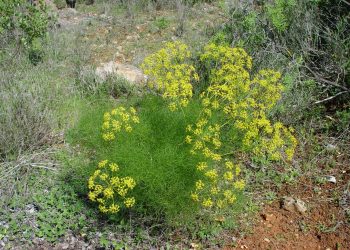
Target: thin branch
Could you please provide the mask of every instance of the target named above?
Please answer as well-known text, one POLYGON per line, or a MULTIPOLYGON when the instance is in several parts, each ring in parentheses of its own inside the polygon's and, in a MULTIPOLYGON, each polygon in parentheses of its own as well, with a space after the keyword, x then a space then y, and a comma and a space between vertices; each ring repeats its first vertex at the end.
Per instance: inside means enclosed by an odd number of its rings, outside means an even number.
POLYGON ((333 99, 338 96, 346 93, 350 93, 349 91, 343 91, 338 93, 333 96, 329 97, 325 99, 314 102, 314 104, 318 104, 326 102, 333 99))
POLYGON ((350 3, 346 2, 348 1, 342 0, 341 1, 349 6, 350 6, 350 3))
POLYGON ((310 71, 319 82, 322 82, 333 86, 341 89, 345 91, 346 92, 350 92, 350 89, 347 88, 334 82, 328 80, 323 78, 316 73, 307 66, 305 64, 304 67, 310 71))

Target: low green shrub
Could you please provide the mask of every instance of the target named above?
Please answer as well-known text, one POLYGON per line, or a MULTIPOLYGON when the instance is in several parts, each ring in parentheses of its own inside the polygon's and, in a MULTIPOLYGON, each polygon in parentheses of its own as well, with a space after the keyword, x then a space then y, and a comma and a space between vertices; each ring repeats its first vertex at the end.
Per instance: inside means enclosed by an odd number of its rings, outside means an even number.
POLYGON ((191 216, 196 215, 200 208, 207 212, 217 211, 232 206, 245 186, 245 182, 240 176, 241 168, 246 158, 262 159, 266 161, 291 160, 296 146, 296 140, 292 134, 293 129, 285 127, 279 122, 274 123, 268 119, 267 114, 280 98, 283 87, 280 81, 281 74, 272 70, 262 70, 252 77, 249 72, 252 67, 252 59, 243 49, 211 44, 206 46, 200 60, 210 68, 208 88, 198 95, 193 96, 193 82, 198 81, 199 77, 189 59, 191 55, 186 45, 179 42, 167 43, 164 48, 146 58, 142 67, 149 78, 149 90, 152 95, 146 95, 137 103, 128 102, 123 106, 105 108, 107 104, 99 104, 89 112, 84 112, 76 128, 70 132, 70 141, 89 150, 91 162, 81 173, 77 167, 76 176, 79 190, 85 182, 85 187, 82 193, 99 205, 99 210, 103 213, 122 215, 129 207, 141 214, 151 215, 155 219, 163 219, 167 222, 185 223, 191 216))
POLYGON ((14 42, 21 45, 29 53, 29 58, 33 63, 35 65, 42 60, 42 52, 43 54, 42 44, 47 33, 50 21, 50 17, 47 6, 43 0, 38 1, 38 5, 32 5, 29 1, 23 0, 5 0, 0 2, 0 36, 3 40, 4 36, 8 41, 12 43, 14 42))
POLYGON ((168 110, 166 103, 161 98, 149 96, 136 103, 140 123, 133 127, 132 133, 121 133, 114 141, 106 142, 101 135, 101 129, 104 111, 110 109, 108 104, 100 104, 84 112, 76 128, 68 134, 71 141, 94 152, 92 164, 81 167, 85 170, 82 174, 79 169, 74 175, 78 175, 71 181, 78 190, 86 195, 88 191, 86 181, 95 170, 99 161, 107 159, 119 165, 118 176, 130 176, 136 181, 137 187, 132 191, 137 203, 135 210, 141 213, 157 215, 161 218, 165 215, 169 220, 180 213, 189 214, 195 211, 196 206, 190 203, 190 194, 198 174, 193 167, 200 161, 200 157, 195 157, 190 154, 188 145, 183 142, 186 132, 185 127, 190 122, 194 122, 201 109, 198 103, 194 103, 182 113, 174 113, 168 110))

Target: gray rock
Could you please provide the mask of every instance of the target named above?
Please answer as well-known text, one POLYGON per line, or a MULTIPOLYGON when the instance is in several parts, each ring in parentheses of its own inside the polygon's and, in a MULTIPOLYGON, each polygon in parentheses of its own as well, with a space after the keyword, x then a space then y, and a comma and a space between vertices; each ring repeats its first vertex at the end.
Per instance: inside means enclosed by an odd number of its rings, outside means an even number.
POLYGON ((111 61, 110 62, 104 63, 99 67, 98 68, 97 67, 95 72, 99 79, 103 81, 106 80, 107 77, 111 75, 118 75, 124 78, 130 82, 136 84, 143 84, 146 82, 147 78, 142 72, 141 70, 136 67, 132 65, 119 63, 120 62, 111 61))
POLYGON ((294 211, 295 211, 295 205, 294 207, 295 202, 294 198, 290 197, 283 197, 281 203, 281 207, 286 210, 291 212, 294 211))
POLYGON ((335 177, 333 176, 326 176, 325 179, 329 182, 336 184, 336 182, 337 182, 335 177))
POLYGON ((303 200, 297 199, 296 199, 294 204, 297 211, 302 214, 304 215, 306 213, 307 209, 305 202, 301 201, 303 200))
POLYGON ((335 145, 331 144, 327 144, 326 146, 326 150, 330 152, 332 152, 336 151, 337 147, 335 145))
POLYGON ((307 210, 307 208, 306 203, 299 199, 295 199, 291 197, 283 197, 281 201, 281 208, 285 209, 286 210, 291 212, 295 212, 295 211, 300 213, 304 215, 305 214, 307 210))

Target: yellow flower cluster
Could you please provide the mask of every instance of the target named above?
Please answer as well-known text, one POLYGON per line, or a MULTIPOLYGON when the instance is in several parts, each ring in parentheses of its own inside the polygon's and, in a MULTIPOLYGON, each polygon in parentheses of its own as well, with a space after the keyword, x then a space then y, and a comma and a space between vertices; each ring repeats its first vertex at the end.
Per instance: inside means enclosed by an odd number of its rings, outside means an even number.
POLYGON ((115 139, 117 133, 123 130, 127 132, 131 132, 133 129, 132 125, 139 123, 139 117, 137 116, 135 108, 131 107, 132 108, 127 109, 123 107, 119 107, 114 109, 109 112, 104 113, 102 129, 103 133, 102 136, 105 141, 111 141, 115 139))
POLYGON ((283 158, 292 159, 297 142, 292 134, 293 130, 285 127, 280 123, 272 124, 267 117, 267 113, 280 100, 283 87, 280 82, 281 74, 272 70, 261 70, 255 77, 251 77, 249 72, 252 67, 252 59, 243 49, 211 44, 205 48, 204 54, 200 57, 202 61, 210 66, 211 70, 209 79, 210 85, 200 96, 203 109, 196 123, 187 127, 188 134, 185 138, 185 142, 192 145, 191 154, 201 154, 208 160, 198 164, 197 170, 202 172, 205 179, 198 180, 195 186, 195 190, 191 196, 193 200, 199 202, 205 207, 216 206, 220 208, 233 203, 236 199, 234 190, 243 190, 245 185, 244 180, 237 179, 242 169, 228 160, 223 163, 223 144, 232 143, 230 154, 244 153, 267 158, 271 160, 279 160, 283 158), (221 113, 223 118, 215 123, 211 119, 213 113, 221 113), (225 133, 229 132, 230 140, 221 141, 225 133))
MULTIPOLYGON (((209 87, 200 96, 202 110, 196 122, 187 126, 185 142, 191 146, 190 153, 202 156, 205 160, 195 167, 203 176, 195 184, 194 190, 191 195, 192 199, 205 207, 216 207, 221 208, 232 203, 236 200, 235 191, 244 189, 246 183, 239 177, 241 170, 238 161, 234 164, 223 156, 229 154, 235 156, 241 155, 262 157, 271 160, 289 159, 293 157, 297 142, 293 134, 293 129, 285 127, 280 122, 272 123, 268 118, 268 113, 276 104, 281 97, 283 87, 280 80, 281 73, 268 69, 259 71, 256 75, 251 77, 252 59, 243 49, 211 44, 205 47, 200 59, 210 69, 209 76, 209 87)), ((165 48, 146 58, 142 68, 149 77, 150 87, 162 94, 163 98, 170 100, 169 109, 174 110, 187 105, 192 96, 192 79, 198 80, 199 78, 193 66, 188 62, 191 55, 186 45, 179 42, 167 44, 165 48)))
POLYGON ((88 181, 88 185, 89 191, 88 196, 90 200, 99 204, 99 210, 103 213, 115 213, 119 212, 122 206, 129 208, 133 207, 135 203, 135 197, 126 197, 129 191, 133 190, 136 185, 136 183, 134 179, 130 177, 118 177, 117 174, 119 167, 116 163, 111 163, 107 160, 102 160, 104 161, 99 162, 97 168, 93 174, 88 181))
POLYGON ((223 145, 220 139, 220 125, 216 124, 210 125, 208 118, 204 116, 203 118, 198 120, 196 124, 187 126, 186 130, 189 134, 185 137, 185 142, 192 145, 191 154, 196 154, 201 153, 206 158, 211 159, 215 161, 220 161, 222 156, 214 151, 217 150, 223 145))
POLYGON ((236 199, 235 191, 239 190, 243 190, 245 186, 244 180, 238 179, 241 169, 239 165, 227 160, 222 164, 220 166, 218 163, 211 166, 206 162, 200 162, 197 166, 197 170, 203 173, 203 179, 198 180, 195 184, 195 189, 193 193, 192 191, 191 197, 193 201, 198 202, 205 208, 209 208, 213 207, 221 209, 226 206, 234 203, 236 199))
POLYGON ((285 157, 290 160, 294 154, 297 143, 296 139, 292 134, 293 130, 285 127, 280 123, 272 124, 267 118, 267 114, 276 104, 281 97, 283 87, 280 81, 281 73, 271 70, 261 70, 252 78, 249 72, 252 66, 252 58, 242 49, 210 44, 206 48, 201 60, 216 66, 211 68, 210 81, 210 85, 206 91, 201 94, 203 109, 206 113, 210 113, 214 109, 224 113, 226 118, 224 122, 224 127, 235 131, 231 139, 236 145, 239 144, 238 150, 242 150, 248 153, 252 153, 257 156, 266 157, 272 160, 279 160, 285 157))
POLYGON ((180 42, 171 42, 166 44, 166 47, 147 57, 142 65, 145 74, 149 77, 148 84, 151 89, 161 93, 163 98, 169 100, 169 110, 174 111, 181 107, 187 107, 189 100, 192 96, 192 86, 191 81, 200 79, 195 71, 195 68, 190 64, 186 62, 191 58, 191 53, 186 45, 180 42))

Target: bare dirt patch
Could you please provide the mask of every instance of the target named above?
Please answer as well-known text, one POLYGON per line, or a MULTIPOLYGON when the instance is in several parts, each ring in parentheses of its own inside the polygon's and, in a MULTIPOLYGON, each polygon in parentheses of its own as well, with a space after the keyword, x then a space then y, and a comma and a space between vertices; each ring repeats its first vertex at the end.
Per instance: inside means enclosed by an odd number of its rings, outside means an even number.
POLYGON ((260 214, 257 221, 250 234, 237 241, 236 247, 226 249, 350 249, 350 234, 349 219, 346 214, 346 208, 348 200, 346 198, 348 185, 350 178, 350 167, 339 171, 338 180, 336 184, 326 183, 315 185, 310 178, 302 178, 297 184, 284 186, 279 193, 279 197, 286 197, 286 196, 298 198, 306 202, 308 211, 303 215, 297 211, 288 211, 282 208, 280 201, 276 201, 264 208, 260 214))

